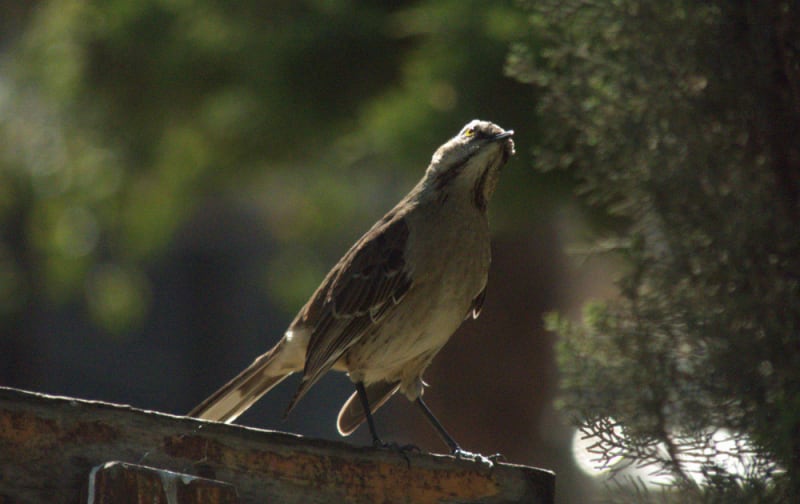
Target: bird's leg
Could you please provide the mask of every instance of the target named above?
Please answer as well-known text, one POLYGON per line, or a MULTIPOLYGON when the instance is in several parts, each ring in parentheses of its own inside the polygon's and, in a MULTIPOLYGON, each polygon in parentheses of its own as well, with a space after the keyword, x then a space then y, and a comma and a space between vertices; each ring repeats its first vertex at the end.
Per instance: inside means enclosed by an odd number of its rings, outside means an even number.
POLYGON ((366 420, 372 437, 373 445, 376 447, 384 447, 385 445, 377 434, 366 391, 362 382, 356 382, 355 384, 356 390, 364 411, 366 420))
POLYGON ((416 403, 421 409, 429 422, 436 430, 441 439, 447 444, 453 454, 456 455, 463 451, 458 444, 446 430, 420 396, 416 399, 416 403))
POLYGON ((447 444, 450 449, 452 454, 457 458, 465 458, 474 460, 489 467, 493 467, 493 461, 489 458, 480 454, 464 451, 443 426, 420 396, 415 401, 422 411, 429 422, 435 429, 443 441, 447 444))
POLYGON ((395 443, 384 443, 377 434, 370 408, 369 402, 363 382, 356 382, 355 385, 359 398, 365 413, 365 417, 371 434, 373 439, 373 445, 377 448, 385 448, 397 450, 405 459, 410 469, 411 462, 407 452, 414 451, 419 451, 419 448, 413 445, 400 446, 395 443))

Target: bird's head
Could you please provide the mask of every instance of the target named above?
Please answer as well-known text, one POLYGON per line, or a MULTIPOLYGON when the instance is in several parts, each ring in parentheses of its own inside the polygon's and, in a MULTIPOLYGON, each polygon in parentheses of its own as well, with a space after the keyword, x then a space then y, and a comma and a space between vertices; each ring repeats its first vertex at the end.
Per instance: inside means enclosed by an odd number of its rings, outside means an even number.
POLYGON ((476 119, 464 126, 459 133, 437 149, 433 156, 425 177, 440 191, 446 195, 456 191, 469 191, 476 205, 484 210, 496 186, 500 170, 514 152, 513 130, 506 130, 493 123, 476 119))

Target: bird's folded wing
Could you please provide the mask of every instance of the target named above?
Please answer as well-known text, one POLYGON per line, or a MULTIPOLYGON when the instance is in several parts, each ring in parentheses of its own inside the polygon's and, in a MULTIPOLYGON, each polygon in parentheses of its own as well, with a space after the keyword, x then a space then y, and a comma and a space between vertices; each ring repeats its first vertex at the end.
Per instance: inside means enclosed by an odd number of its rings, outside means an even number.
POLYGON ((388 214, 360 239, 347 253, 337 267, 332 270, 293 324, 307 327, 312 329, 307 349, 303 381, 289 407, 289 411, 312 385, 339 360, 343 353, 359 339, 374 324, 379 323, 388 310, 400 302, 412 284, 404 253, 409 235, 407 223, 401 216, 388 214))

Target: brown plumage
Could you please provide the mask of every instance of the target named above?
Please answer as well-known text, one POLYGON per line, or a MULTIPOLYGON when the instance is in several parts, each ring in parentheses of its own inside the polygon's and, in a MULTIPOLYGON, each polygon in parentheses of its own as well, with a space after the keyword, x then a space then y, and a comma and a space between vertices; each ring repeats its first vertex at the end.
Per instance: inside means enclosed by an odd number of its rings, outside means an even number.
POLYGON ((437 149, 423 178, 411 192, 364 234, 332 269, 300 312, 277 345, 188 414, 199 418, 231 422, 289 374, 302 370, 303 378, 286 414, 329 369, 347 372, 357 389, 344 405, 337 420, 340 434, 348 435, 367 419, 376 445, 380 442, 370 415, 397 391, 417 402, 453 451, 463 453, 422 401, 424 371, 465 317, 478 317, 485 296, 490 254, 489 232, 486 209, 502 167, 514 150, 511 133, 491 123, 475 120, 466 125, 458 135, 437 149))

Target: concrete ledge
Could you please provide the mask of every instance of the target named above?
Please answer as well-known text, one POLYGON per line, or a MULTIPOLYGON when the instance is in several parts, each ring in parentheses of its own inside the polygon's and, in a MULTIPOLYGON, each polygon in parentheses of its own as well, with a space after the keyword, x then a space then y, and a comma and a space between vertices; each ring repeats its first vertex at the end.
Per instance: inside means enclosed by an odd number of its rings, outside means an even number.
MULTIPOLYGON (((195 483, 215 490, 202 499, 189 496, 180 502, 231 502, 230 484, 241 503, 271 502, 292 503, 460 502, 552 504, 554 497, 554 474, 543 469, 500 463, 489 469, 478 464, 446 456, 396 452, 314 439, 278 432, 208 422, 100 402, 50 396, 0 387, 0 502, 37 502, 68 503, 87 502, 91 474, 95 493, 98 467, 139 474, 108 474, 120 478, 152 478, 146 472, 151 468, 219 481, 195 483), (110 460, 147 467, 105 466, 110 460)), ((95 494, 93 502, 101 502, 95 494)))

